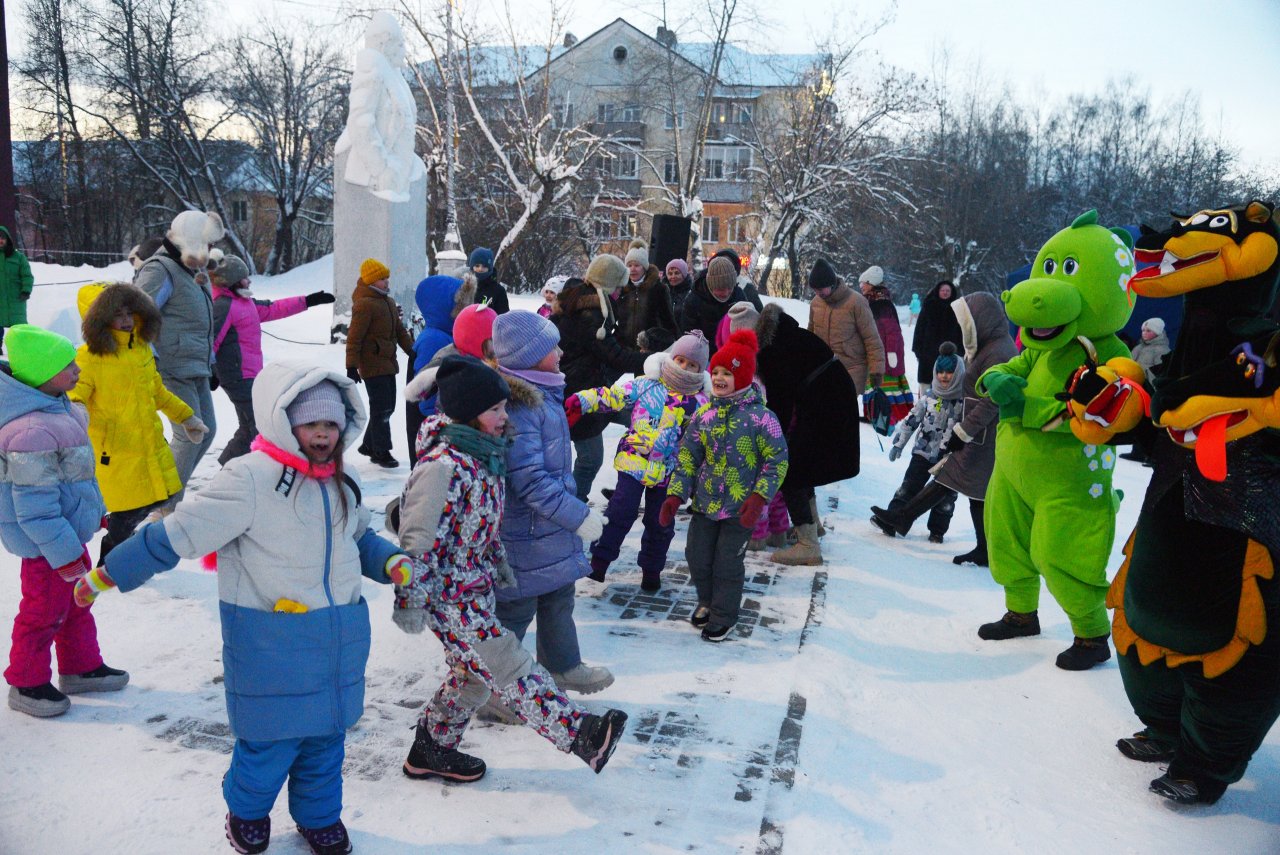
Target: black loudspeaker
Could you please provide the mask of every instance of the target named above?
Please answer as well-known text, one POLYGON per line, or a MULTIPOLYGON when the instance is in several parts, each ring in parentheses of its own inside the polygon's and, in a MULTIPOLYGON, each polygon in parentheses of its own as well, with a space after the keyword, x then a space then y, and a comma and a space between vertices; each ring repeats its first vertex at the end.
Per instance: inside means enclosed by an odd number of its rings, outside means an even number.
POLYGON ((692 219, 666 214, 658 214, 653 217, 650 244, 650 261, 661 271, 665 271, 666 265, 673 259, 677 258, 687 260, 691 238, 692 219))

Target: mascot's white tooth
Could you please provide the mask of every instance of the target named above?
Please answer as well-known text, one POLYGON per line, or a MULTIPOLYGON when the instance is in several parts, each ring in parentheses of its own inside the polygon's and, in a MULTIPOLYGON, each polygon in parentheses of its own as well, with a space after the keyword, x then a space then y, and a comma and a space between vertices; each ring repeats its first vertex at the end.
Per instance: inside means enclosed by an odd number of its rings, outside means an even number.
POLYGON ((1196 441, 1197 435, 1197 431, 1194 429, 1188 429, 1184 434, 1183 442, 1188 443, 1196 441))

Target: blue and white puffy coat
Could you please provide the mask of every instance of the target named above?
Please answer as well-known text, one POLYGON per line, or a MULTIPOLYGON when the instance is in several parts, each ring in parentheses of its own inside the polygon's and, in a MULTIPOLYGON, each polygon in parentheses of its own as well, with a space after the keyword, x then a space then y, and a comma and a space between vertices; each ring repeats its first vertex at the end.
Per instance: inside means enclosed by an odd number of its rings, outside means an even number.
POLYGON ((95 477, 94 452, 87 433, 87 417, 82 408, 72 404, 66 395, 51 396, 13 378, 7 363, 0 363, 0 539, 8 552, 26 558, 42 557, 55 568, 80 558, 84 546, 100 528, 105 506, 95 477))
MULTIPOLYGON (((322 480, 297 474, 287 492, 282 479, 290 469, 263 450, 230 461, 202 490, 187 497, 164 521, 146 526, 107 557, 107 572, 127 592, 183 559, 217 552, 226 698, 231 729, 239 739, 276 740, 335 733, 354 725, 363 711, 364 673, 370 645, 368 608, 361 594, 361 575, 386 584, 385 562, 400 550, 371 531, 369 511, 358 504, 351 486, 332 477, 322 480), (289 599, 308 608, 301 614, 272 612, 278 600, 289 599), (349 514, 341 516, 338 490, 346 491, 349 514)), ((341 387, 347 406, 344 448, 358 439, 367 419, 355 385, 342 374, 297 362, 273 362, 256 379, 253 392, 254 414, 263 439, 301 462, 305 459, 284 410, 299 393, 326 378, 341 387)))

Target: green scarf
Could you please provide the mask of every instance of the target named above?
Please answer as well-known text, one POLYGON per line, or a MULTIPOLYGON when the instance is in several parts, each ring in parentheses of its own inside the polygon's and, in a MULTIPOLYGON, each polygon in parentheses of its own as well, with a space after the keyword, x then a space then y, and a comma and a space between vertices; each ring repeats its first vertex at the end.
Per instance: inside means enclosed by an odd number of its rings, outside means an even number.
POLYGON ((494 437, 462 423, 450 423, 444 426, 442 433, 455 448, 475 458, 492 474, 499 477, 506 477, 506 453, 511 441, 505 436, 494 437))

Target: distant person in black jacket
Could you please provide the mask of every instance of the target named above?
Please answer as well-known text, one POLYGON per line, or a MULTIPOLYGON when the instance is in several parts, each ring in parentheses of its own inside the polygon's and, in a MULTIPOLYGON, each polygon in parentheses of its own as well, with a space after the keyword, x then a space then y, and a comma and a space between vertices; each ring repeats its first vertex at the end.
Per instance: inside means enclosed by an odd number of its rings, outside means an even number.
POLYGON ((494 253, 490 248, 478 247, 470 254, 468 263, 477 280, 476 303, 488 303, 498 315, 509 312, 509 305, 507 291, 494 275, 494 253))
POLYGON ((960 326, 951 305, 960 295, 959 290, 950 281, 944 280, 937 283, 925 297, 914 331, 912 349, 918 362, 917 379, 923 388, 932 382, 933 366, 942 342, 949 341, 957 346, 959 351, 963 352, 963 342, 960 326))

